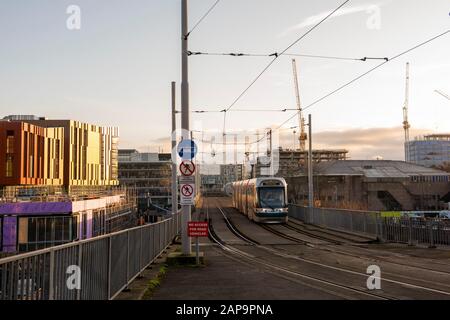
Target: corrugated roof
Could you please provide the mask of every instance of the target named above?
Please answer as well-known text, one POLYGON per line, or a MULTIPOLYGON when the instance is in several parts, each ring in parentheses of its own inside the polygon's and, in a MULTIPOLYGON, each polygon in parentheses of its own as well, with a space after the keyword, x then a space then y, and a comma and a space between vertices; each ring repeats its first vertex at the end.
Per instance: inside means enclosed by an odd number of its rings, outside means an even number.
POLYGON ((314 170, 317 174, 328 175, 359 175, 371 178, 407 178, 411 176, 449 176, 450 174, 443 171, 425 167, 418 165, 401 161, 378 160, 344 160, 340 161, 323 162, 315 165, 314 170))

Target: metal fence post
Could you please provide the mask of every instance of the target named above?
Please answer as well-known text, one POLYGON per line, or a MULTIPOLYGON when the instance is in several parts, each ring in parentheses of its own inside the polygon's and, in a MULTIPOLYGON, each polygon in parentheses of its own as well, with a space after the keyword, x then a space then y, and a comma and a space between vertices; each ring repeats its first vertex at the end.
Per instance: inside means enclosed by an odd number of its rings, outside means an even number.
POLYGON ((409 235, 408 244, 409 246, 413 246, 412 235, 412 219, 410 218, 408 218, 409 224, 408 223, 409 235))
POLYGON ((365 213, 363 213, 363 232, 366 233, 367 233, 367 214, 365 213))
POLYGON ((435 244, 434 243, 433 226, 433 221, 430 221, 428 225, 429 225, 429 231, 430 243, 429 248, 436 248, 435 244))
POLYGON ((377 223, 379 227, 380 238, 380 242, 385 242, 384 229, 385 219, 379 215, 377 219, 378 220, 377 223))
MULTIPOLYGON (((79 249, 78 252, 78 266, 82 271, 82 246, 84 246, 80 243, 81 244, 78 244, 79 249)), ((80 289, 77 289, 76 300, 81 300, 81 292, 82 288, 80 286, 80 289)), ((80 280, 81 284, 82 285, 83 276, 80 280)), ((81 274, 80 277, 82 276, 81 274)))
POLYGON ((55 265, 55 257, 54 250, 51 250, 50 253, 49 275, 49 300, 54 300, 54 283, 55 265))
POLYGON ((141 228, 140 231, 140 245, 139 262, 139 269, 140 271, 143 267, 143 262, 142 264, 143 258, 143 234, 144 228, 141 228))
POLYGON ((349 214, 350 218, 350 229, 353 233, 354 230, 353 221, 353 213, 351 213, 349 214))
POLYGON ((127 254, 126 271, 126 275, 127 287, 130 277, 129 273, 130 265, 129 267, 130 255, 130 231, 127 231, 127 254))
POLYGON ((111 297, 111 270, 112 252, 112 238, 110 235, 108 238, 108 265, 107 284, 107 299, 109 300, 111 297))

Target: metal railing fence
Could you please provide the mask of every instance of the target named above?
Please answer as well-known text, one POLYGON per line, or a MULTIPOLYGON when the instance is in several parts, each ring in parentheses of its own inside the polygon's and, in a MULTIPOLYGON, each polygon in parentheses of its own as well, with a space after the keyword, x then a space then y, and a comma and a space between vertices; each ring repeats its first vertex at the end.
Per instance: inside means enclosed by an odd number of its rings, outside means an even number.
POLYGON ((354 233, 378 239, 382 241, 389 242, 406 243, 410 245, 416 245, 420 244, 432 247, 439 245, 450 245, 450 220, 446 219, 427 219, 403 217, 402 218, 392 217, 381 217, 381 212, 360 211, 320 208, 310 208, 291 204, 289 207, 289 216, 293 217, 306 223, 336 230, 354 233))
POLYGON ((434 248, 437 245, 450 245, 450 220, 446 219, 434 219, 398 218, 390 217, 388 218, 382 218, 382 239, 390 242, 405 243, 412 245, 424 244, 434 248))
POLYGON ((0 300, 104 300, 113 299, 137 277, 165 250, 181 229, 181 214, 176 214, 172 218, 156 223, 130 229, 88 240, 81 241, 2 259, 0 261, 0 300))
POLYGON ((356 233, 375 238, 379 235, 379 212, 345 210, 337 209, 315 208, 310 209, 310 208, 291 204, 289 207, 289 215, 306 223, 320 226, 332 229, 356 233))

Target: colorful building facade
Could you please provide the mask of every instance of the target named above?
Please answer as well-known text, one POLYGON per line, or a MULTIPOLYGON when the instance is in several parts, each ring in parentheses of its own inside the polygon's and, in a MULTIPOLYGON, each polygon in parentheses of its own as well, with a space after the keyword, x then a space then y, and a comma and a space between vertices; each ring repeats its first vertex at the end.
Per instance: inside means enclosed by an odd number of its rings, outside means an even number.
POLYGON ((50 128, 59 127, 64 129, 64 159, 69 159, 65 161, 64 172, 64 184, 66 187, 79 186, 115 186, 119 184, 118 175, 118 143, 119 135, 118 128, 114 127, 105 127, 69 120, 34 120, 28 122, 43 127, 50 128))
POLYGON ((59 186, 63 185, 64 174, 63 172, 64 132, 63 128, 44 128, 23 122, 18 122, 0 121, 0 186, 36 185, 59 186))

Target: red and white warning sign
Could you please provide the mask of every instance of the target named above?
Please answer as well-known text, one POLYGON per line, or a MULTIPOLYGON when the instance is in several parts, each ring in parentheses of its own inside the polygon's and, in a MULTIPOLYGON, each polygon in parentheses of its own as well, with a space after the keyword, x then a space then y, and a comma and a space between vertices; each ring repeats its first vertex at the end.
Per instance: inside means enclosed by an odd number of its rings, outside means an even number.
POLYGON ((183 176, 192 176, 195 172, 195 164, 191 161, 187 160, 183 160, 185 161, 182 161, 179 167, 180 171, 183 176))
POLYGON ((208 223, 206 222, 201 222, 192 221, 188 222, 188 236, 191 237, 208 237, 208 223))
POLYGON ((195 184, 180 184, 180 204, 183 205, 194 205, 195 193, 195 184))

